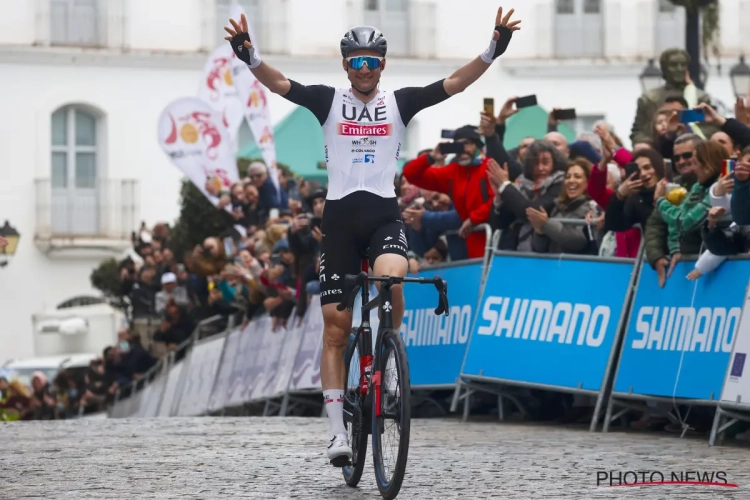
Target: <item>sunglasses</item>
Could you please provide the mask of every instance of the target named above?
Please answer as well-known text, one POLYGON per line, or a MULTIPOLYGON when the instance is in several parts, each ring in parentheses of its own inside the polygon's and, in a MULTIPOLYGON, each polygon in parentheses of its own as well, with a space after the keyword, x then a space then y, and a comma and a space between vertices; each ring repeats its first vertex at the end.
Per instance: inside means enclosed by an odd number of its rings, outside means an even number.
POLYGON ((356 70, 359 70, 366 64, 369 70, 380 68, 384 62, 384 58, 379 57, 363 56, 354 56, 346 58, 349 68, 356 70))
POLYGON ((688 160, 692 158, 693 158, 694 153, 692 152, 687 152, 685 153, 679 154, 675 154, 674 157, 675 160, 680 160, 680 159, 684 160, 688 160))
POLYGON ((260 173, 255 173, 257 174, 252 174, 248 176, 252 179, 257 179, 263 177, 264 174, 260 173))

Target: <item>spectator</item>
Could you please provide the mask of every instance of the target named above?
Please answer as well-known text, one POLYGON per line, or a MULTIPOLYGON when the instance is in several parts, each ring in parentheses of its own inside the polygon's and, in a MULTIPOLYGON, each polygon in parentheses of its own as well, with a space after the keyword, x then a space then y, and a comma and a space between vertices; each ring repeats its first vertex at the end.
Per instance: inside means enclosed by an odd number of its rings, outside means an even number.
POLYGON ((248 167, 248 175, 253 185, 257 188, 259 197, 259 206, 264 212, 269 213, 271 209, 282 209, 280 196, 272 180, 270 179, 266 165, 260 162, 252 162, 248 167))
POLYGON ((501 168, 495 164, 490 166, 489 179, 496 194, 490 221, 493 230, 499 229, 503 231, 499 243, 499 249, 504 250, 532 251, 532 237, 534 230, 528 219, 527 208, 542 209, 547 213, 551 213, 555 206, 555 200, 561 193, 563 181, 568 162, 565 156, 550 142, 543 140, 532 143, 525 156, 523 175, 518 178, 515 184, 511 184, 509 172, 506 168, 501 168))
POLYGON ((165 317, 154 337, 154 342, 164 342, 168 350, 173 350, 189 338, 195 330, 196 324, 185 311, 173 301, 169 301, 165 307, 165 317))
POLYGON ((57 406, 55 395, 53 389, 48 382, 47 377, 42 371, 37 371, 33 373, 31 378, 32 392, 29 404, 31 420, 50 420, 54 419, 57 406))
POLYGON ((156 315, 155 306, 155 300, 157 289, 155 285, 156 273, 156 268, 149 266, 145 266, 140 270, 138 282, 133 284, 130 294, 130 299, 132 307, 132 318, 139 318, 152 317, 156 315))
MULTIPOLYGON (((720 144, 713 142, 701 142, 696 148, 696 157, 697 167, 695 171, 697 181, 691 189, 687 197, 680 204, 674 204, 667 200, 667 188, 665 179, 657 184, 655 195, 656 199, 655 209, 668 226, 669 251, 673 258, 665 279, 670 277, 675 264, 679 260, 682 253, 694 254, 699 252, 702 241, 700 229, 708 214, 711 204, 709 190, 718 177, 723 160, 727 158, 726 151, 720 144), (697 241, 690 247, 686 247, 686 241, 697 241)), ((660 286, 664 285, 660 274, 660 286)))
POLYGON ((569 225, 556 219, 579 219, 583 221, 590 210, 590 199, 586 193, 586 189, 592 165, 584 159, 579 159, 569 165, 566 171, 562 191, 549 215, 543 207, 537 208, 531 206, 527 208, 526 213, 534 232, 532 240, 532 251, 543 253, 564 253, 579 254, 594 253, 591 248, 595 248, 595 238, 587 234, 587 227, 583 225, 569 225))
POLYGON ((407 164, 402 172, 409 181, 423 189, 449 194, 463 223, 458 234, 466 239, 467 251, 469 258, 483 257, 485 250, 485 234, 481 232, 472 233, 473 228, 488 221, 493 194, 486 177, 488 159, 483 157, 481 150, 483 144, 478 133, 473 126, 467 125, 454 131, 454 143, 462 143, 464 151, 456 156, 453 161, 444 167, 432 167, 434 162, 445 157, 437 146, 432 153, 421 156, 407 164))
POLYGON ((172 300, 180 307, 186 307, 190 304, 186 288, 178 284, 177 276, 171 272, 162 274, 161 281, 162 290, 157 293, 155 297, 155 312, 160 315, 164 314, 167 303, 172 300))
POLYGON ((604 227, 606 231, 626 231, 636 225, 645 227, 654 207, 654 194, 657 183, 665 177, 665 167, 663 159, 656 151, 650 148, 645 148, 640 150, 633 155, 633 160, 639 169, 619 185, 615 195, 611 197, 606 208, 605 222, 604 227))
POLYGON ((423 197, 415 201, 403 211, 402 216, 407 229, 407 237, 411 250, 418 255, 422 255, 435 245, 446 232, 457 232, 445 236, 447 242, 449 255, 453 261, 462 260, 468 258, 468 254, 465 241, 457 233, 462 224, 461 218, 453 207, 451 200, 447 194, 429 191, 422 191, 423 197))
MULTIPOLYGON (((703 241, 694 233, 688 233, 685 241, 680 242, 680 249, 668 248, 668 227, 658 210, 654 210, 647 221, 644 233, 646 258, 650 265, 657 273, 660 286, 664 286, 667 278, 671 271, 679 260, 682 252, 689 254, 698 254, 703 241)), ((672 183, 687 190, 691 190, 697 179, 695 171, 696 167, 695 152, 697 146, 703 142, 701 138, 694 134, 683 134, 674 141, 674 155, 673 166, 676 174, 672 183)))
MULTIPOLYGON (((747 253, 750 249, 750 146, 743 150, 740 160, 736 166, 733 177, 721 179, 712 189, 712 200, 714 204, 709 213, 709 217, 706 225, 703 229, 703 234, 708 250, 714 255, 721 257, 731 256, 740 253, 747 253), (731 213, 734 223, 729 229, 720 228, 719 223, 724 216, 731 213)), ((700 270, 699 276, 707 273, 700 270)))
POLYGON ((293 255, 293 266, 292 273, 298 278, 295 287, 298 291, 296 315, 301 318, 306 312, 308 300, 308 290, 315 293, 319 288, 319 278, 314 270, 316 257, 318 256, 322 239, 322 218, 327 192, 324 188, 314 192, 308 199, 306 204, 312 207, 312 212, 297 215, 289 229, 288 245, 293 255))

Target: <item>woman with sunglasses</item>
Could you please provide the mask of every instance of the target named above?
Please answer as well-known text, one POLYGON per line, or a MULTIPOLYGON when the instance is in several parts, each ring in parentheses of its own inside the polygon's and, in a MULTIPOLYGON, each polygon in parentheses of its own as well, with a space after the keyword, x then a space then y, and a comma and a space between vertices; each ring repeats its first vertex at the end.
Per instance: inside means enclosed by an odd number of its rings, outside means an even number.
MULTIPOLYGON (((257 79, 271 91, 311 111, 323 127, 329 184, 322 224, 323 235, 320 260, 321 301, 324 321, 324 339, 321 360, 321 377, 324 399, 332 435, 327 454, 333 466, 343 466, 353 455, 343 418, 344 352, 348 342, 352 323, 352 312, 337 310, 336 306, 343 300, 343 278, 345 274, 357 274, 361 269, 362 256, 367 255, 375 275, 405 276, 408 270, 407 243, 393 182, 397 174, 397 163, 408 122, 421 110, 437 104, 462 91, 477 80, 506 49, 514 32, 520 29, 520 20, 511 21, 513 8, 505 16, 499 7, 490 42, 485 51, 448 77, 423 87, 410 87, 392 91, 379 90, 381 75, 386 66, 387 41, 378 29, 368 26, 354 27, 346 33, 340 43, 343 70, 347 73, 350 88, 335 88, 324 85, 305 86, 288 78, 265 62, 248 34, 248 24, 244 15, 225 29, 236 56, 245 63, 257 79)), ((398 330, 405 309, 401 285, 393 288, 393 329, 398 330)))

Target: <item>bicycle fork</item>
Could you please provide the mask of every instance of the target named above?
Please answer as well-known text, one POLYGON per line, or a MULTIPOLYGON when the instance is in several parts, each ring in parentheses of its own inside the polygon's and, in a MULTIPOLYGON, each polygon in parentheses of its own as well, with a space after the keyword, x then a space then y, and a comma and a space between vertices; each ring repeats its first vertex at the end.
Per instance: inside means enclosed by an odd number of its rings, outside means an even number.
MULTIPOLYGON (((373 372, 373 364, 376 358, 371 354, 365 354, 360 357, 360 388, 363 402, 371 388, 373 389, 372 393, 373 397, 372 404, 375 404, 375 415, 379 418, 381 411, 381 386, 382 376, 380 370, 373 372)), ((363 326, 360 331, 362 338, 363 353, 372 353, 372 332, 368 326, 363 326)))

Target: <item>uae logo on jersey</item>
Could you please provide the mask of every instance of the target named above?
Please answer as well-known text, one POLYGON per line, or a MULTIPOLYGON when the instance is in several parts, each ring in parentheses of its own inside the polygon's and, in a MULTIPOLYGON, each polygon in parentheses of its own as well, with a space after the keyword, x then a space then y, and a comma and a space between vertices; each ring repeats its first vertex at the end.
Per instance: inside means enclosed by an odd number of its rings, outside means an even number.
POLYGON ((391 135, 391 124, 387 123, 370 125, 362 125, 353 121, 339 122, 338 129, 339 135, 348 136, 387 136, 391 135))

